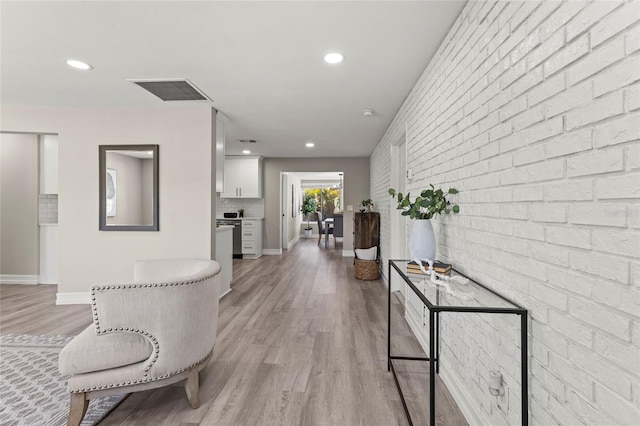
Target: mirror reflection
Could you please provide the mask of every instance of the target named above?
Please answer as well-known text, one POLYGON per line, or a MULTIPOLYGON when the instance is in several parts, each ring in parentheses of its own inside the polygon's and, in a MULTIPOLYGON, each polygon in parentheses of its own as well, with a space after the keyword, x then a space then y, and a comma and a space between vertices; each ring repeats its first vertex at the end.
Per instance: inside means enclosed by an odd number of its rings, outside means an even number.
POLYGON ((157 186, 158 178, 158 145, 100 145, 100 230, 110 231, 117 230, 158 230, 158 190, 157 186))

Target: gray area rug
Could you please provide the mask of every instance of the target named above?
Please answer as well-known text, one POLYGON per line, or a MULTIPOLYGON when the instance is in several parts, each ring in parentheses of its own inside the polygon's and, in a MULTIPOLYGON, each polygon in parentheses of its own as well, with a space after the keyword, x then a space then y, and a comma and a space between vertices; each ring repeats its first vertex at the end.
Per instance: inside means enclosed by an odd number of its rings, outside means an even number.
MULTIPOLYGON (((66 384, 67 379, 58 372, 58 353, 74 336, 47 336, 6 334, 0 336, 0 425, 7 426, 29 425, 58 426, 66 424, 69 410, 69 395, 66 384)), ((87 426, 95 425, 123 400, 127 395, 97 398, 91 400, 82 425, 87 426)))

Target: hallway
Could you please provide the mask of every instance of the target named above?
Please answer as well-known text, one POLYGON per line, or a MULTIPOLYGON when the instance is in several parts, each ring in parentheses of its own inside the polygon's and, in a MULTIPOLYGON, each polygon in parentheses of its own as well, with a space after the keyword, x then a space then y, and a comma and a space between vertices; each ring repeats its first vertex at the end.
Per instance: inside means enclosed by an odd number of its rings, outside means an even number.
MULTIPOLYGON (((181 385, 132 394, 99 425, 407 425, 392 375, 386 370, 386 288, 382 281, 358 281, 353 276, 353 259, 340 257, 341 250, 326 250, 318 248, 316 239, 301 241, 281 256, 264 256, 257 260, 236 261, 231 292, 221 300, 218 336, 212 361, 201 373, 200 409, 190 410, 181 385)), ((405 367, 412 374, 403 383, 416 424, 426 424, 428 404, 425 390, 428 386, 427 365, 413 362, 405 367)), ((400 306, 394 297, 394 352, 417 356, 422 351, 400 315, 400 306)), ((446 391, 437 394, 438 424, 466 424, 446 391)), ((55 306, 46 316, 71 318, 60 313, 74 309, 75 319, 54 330, 58 334, 71 334, 89 322, 90 314, 79 314, 79 307, 55 306)), ((40 330, 32 325, 22 331, 20 324, 12 324, 11 332, 48 333, 47 320, 41 317, 40 330)), ((6 293, 3 288, 2 324, 5 322, 6 293)), ((30 291, 34 287, 21 286, 14 291, 30 291)), ((23 306, 26 317, 30 318, 29 307, 23 306)))

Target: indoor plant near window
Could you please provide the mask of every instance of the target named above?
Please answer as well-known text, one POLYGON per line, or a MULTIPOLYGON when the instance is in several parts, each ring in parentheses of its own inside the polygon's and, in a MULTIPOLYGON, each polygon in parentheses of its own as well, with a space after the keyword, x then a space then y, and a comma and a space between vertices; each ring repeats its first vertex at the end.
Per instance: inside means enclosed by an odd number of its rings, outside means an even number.
POLYGON ((417 220, 413 224, 410 236, 410 259, 417 262, 427 261, 431 262, 435 261, 436 251, 436 244, 434 232, 430 219, 437 217, 438 214, 459 213, 460 208, 457 204, 452 206, 446 198, 449 194, 453 195, 459 193, 456 189, 452 187, 446 193, 430 184, 431 189, 424 190, 411 202, 410 193, 404 195, 401 193, 396 193, 395 189, 390 188, 388 192, 393 197, 397 197, 397 209, 403 210, 401 214, 417 220))
POLYGON ((305 238, 311 238, 312 233, 312 229, 309 223, 309 215, 316 212, 317 208, 317 203, 315 199, 309 194, 305 194, 301 208, 302 214, 306 216, 307 226, 304 230, 304 234, 305 238))
POLYGON ((361 201, 361 205, 360 210, 361 213, 369 212, 371 211, 373 207, 373 203, 371 199, 366 199, 361 201))

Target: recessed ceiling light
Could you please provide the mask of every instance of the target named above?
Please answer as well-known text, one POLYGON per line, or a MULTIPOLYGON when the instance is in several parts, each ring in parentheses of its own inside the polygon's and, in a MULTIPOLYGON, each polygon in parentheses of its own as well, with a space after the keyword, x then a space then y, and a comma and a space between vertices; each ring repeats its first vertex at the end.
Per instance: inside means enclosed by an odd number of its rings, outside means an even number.
POLYGON ((324 61, 330 64, 335 64, 339 63, 343 61, 344 57, 343 55, 339 53, 333 52, 334 53, 329 53, 324 56, 324 61))
POLYGON ((363 115, 366 116, 371 116, 373 115, 375 111, 372 109, 367 109, 363 110, 363 115))
POLYGON ((66 62, 68 65, 74 68, 81 70, 90 70, 93 68, 90 64, 77 60, 71 59, 67 59, 66 62))
POLYGON ((316 145, 312 142, 308 142, 304 145, 308 148, 312 148, 316 145))
POLYGON ((245 154, 249 154, 252 152, 249 150, 243 150, 242 153, 245 154))

